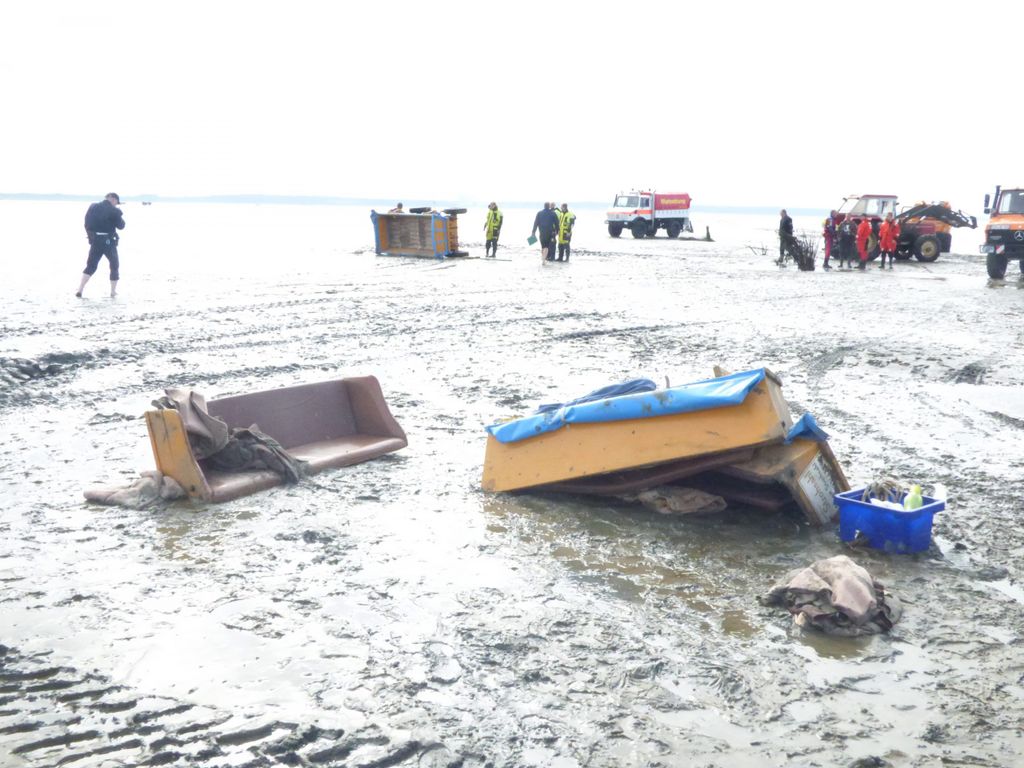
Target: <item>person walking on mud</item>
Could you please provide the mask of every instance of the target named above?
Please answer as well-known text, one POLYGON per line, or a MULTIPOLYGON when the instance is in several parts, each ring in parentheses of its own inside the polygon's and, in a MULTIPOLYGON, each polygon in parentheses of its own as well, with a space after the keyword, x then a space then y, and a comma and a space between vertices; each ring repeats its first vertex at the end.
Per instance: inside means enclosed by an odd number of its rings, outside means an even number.
POLYGON ((531 235, 539 234, 542 254, 542 261, 553 261, 555 257, 555 241, 559 223, 558 217, 552 208, 553 204, 544 202, 544 208, 536 214, 531 235))
POLYGON ((859 263, 857 269, 865 271, 868 257, 867 245, 872 233, 872 226, 869 219, 866 217, 860 221, 856 231, 856 242, 859 259, 859 263))
POLYGON ((568 262, 570 253, 570 244, 574 223, 576 217, 574 213, 570 212, 566 203, 561 206, 560 213, 558 235, 558 254, 557 261, 563 262, 568 262))
POLYGON ((103 200, 90 205, 85 216, 84 224, 90 248, 85 269, 82 275, 79 287, 75 295, 81 299, 86 284, 96 271, 100 260, 104 256, 108 259, 110 272, 110 297, 116 297, 117 284, 119 280, 119 258, 117 248, 119 238, 117 231, 125 228, 124 216, 119 208, 119 196, 115 193, 108 193, 103 200))
POLYGON ((839 255, 839 268, 852 267, 852 261, 854 252, 856 236, 856 224, 848 215, 840 224, 838 233, 839 255))
POLYGON ((779 240, 780 238, 778 264, 783 264, 788 249, 791 250, 794 238, 793 231, 793 223, 786 210, 782 209, 780 213, 779 240))
POLYGON ((488 204, 488 212, 485 224, 485 257, 496 257, 496 251, 501 228, 503 221, 503 215, 494 201, 488 204))
POLYGON ((890 211, 886 216, 879 229, 879 245, 881 257, 880 270, 885 268, 886 255, 889 259, 889 268, 893 270, 893 262, 900 232, 899 224, 893 219, 893 215, 890 211))

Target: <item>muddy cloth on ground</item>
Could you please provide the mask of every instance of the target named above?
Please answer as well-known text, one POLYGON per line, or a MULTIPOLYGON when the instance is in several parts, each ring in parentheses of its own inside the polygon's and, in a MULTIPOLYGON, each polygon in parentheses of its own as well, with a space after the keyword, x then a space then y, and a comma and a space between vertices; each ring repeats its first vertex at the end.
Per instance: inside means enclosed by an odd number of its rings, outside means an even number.
POLYGON ((654 488, 645 490, 635 495, 621 496, 626 501, 638 501, 652 511, 667 515, 676 514, 709 514, 723 511, 727 505, 723 498, 700 490, 678 486, 659 486, 654 488))
POLYGON ((898 621, 902 613, 902 607, 898 599, 890 593, 863 568, 844 554, 815 562, 805 568, 794 570, 761 599, 762 604, 786 606, 798 624, 811 626, 827 634, 841 636, 856 636, 886 632, 898 621))
POLYGON ((195 457, 207 467, 222 471, 236 471, 268 469, 278 474, 288 483, 297 483, 308 471, 308 463, 291 455, 275 440, 261 431, 255 424, 247 428, 230 429, 224 421, 208 413, 204 396, 188 388, 165 389, 166 396, 152 402, 156 408, 173 409, 179 412, 195 457))
POLYGON ((141 474, 138 480, 128 486, 95 486, 85 489, 84 496, 89 501, 110 506, 119 506, 135 509, 144 509, 160 501, 167 501, 187 497, 186 491, 172 478, 163 475, 158 471, 146 471, 141 474))

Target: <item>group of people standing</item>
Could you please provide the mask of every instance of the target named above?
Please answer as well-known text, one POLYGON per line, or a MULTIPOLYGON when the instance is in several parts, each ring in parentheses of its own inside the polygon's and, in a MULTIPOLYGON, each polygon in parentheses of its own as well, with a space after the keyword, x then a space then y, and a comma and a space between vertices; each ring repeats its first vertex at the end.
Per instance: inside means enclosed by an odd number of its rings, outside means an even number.
POLYGON ((888 257, 889 269, 893 269, 900 231, 899 223, 895 221, 892 213, 887 213, 884 220, 879 224, 877 234, 870 219, 866 217, 857 219, 849 215, 842 216, 833 210, 823 224, 823 233, 825 248, 823 265, 824 269, 831 269, 829 261, 833 252, 838 252, 839 268, 853 268, 853 257, 855 252, 858 258, 857 270, 865 270, 869 256, 869 242, 876 233, 880 257, 879 268, 884 269, 888 257))
MULTIPOLYGON (((900 226, 891 213, 887 213, 876 233, 871 218, 839 214, 833 209, 823 223, 824 252, 823 269, 831 270, 830 260, 833 254, 838 254, 839 268, 866 270, 870 252, 869 246, 872 237, 876 235, 880 256, 879 268, 884 269, 888 257, 889 269, 893 269, 893 265, 900 235, 900 226), (858 262, 854 268, 854 254, 858 262)), ((792 220, 784 208, 780 213, 779 236, 780 240, 779 263, 783 261, 787 253, 791 253, 796 246, 792 220)))
POLYGON ((568 204, 564 203, 559 207, 553 202, 547 202, 542 209, 536 214, 531 234, 531 238, 538 235, 541 247, 542 261, 551 261, 568 262, 570 254, 570 244, 576 217, 568 208, 568 204))

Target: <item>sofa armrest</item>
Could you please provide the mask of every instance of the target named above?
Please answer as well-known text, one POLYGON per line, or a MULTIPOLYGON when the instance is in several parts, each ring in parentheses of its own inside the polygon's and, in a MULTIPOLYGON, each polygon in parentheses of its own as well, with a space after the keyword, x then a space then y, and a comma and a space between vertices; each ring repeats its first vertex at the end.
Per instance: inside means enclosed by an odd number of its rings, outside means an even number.
POLYGON ((171 408, 145 412, 145 416, 157 469, 163 474, 177 481, 190 497, 209 501, 212 496, 211 490, 193 453, 179 413, 171 408))

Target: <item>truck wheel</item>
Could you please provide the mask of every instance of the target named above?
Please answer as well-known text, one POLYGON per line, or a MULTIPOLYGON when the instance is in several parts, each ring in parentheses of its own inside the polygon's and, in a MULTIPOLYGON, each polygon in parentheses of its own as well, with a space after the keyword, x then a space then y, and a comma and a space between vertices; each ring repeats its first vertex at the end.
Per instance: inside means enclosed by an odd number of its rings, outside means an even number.
POLYGON ((988 253, 986 261, 988 275, 992 279, 1004 279, 1008 261, 1006 256, 1002 254, 988 253))
POLYGON ((622 223, 608 223, 608 231, 610 236, 614 238, 618 238, 621 234, 623 230, 624 226, 622 223))
POLYGON ((881 252, 879 242, 880 244, 879 238, 873 234, 869 236, 866 246, 869 261, 873 261, 877 259, 881 252))
POLYGON ((639 239, 643 239, 647 233, 647 223, 643 221, 634 221, 629 227, 634 238, 639 239))
POLYGON ((918 261, 930 263, 935 261, 941 253, 941 249, 939 241, 934 235, 924 235, 916 239, 914 246, 914 254, 918 261))
POLYGON ((450 215, 458 215, 467 213, 467 209, 463 208, 447 208, 442 210, 443 213, 450 215))
POLYGON ((678 238, 682 228, 680 222, 669 222, 666 226, 666 232, 668 237, 673 239, 678 238))

